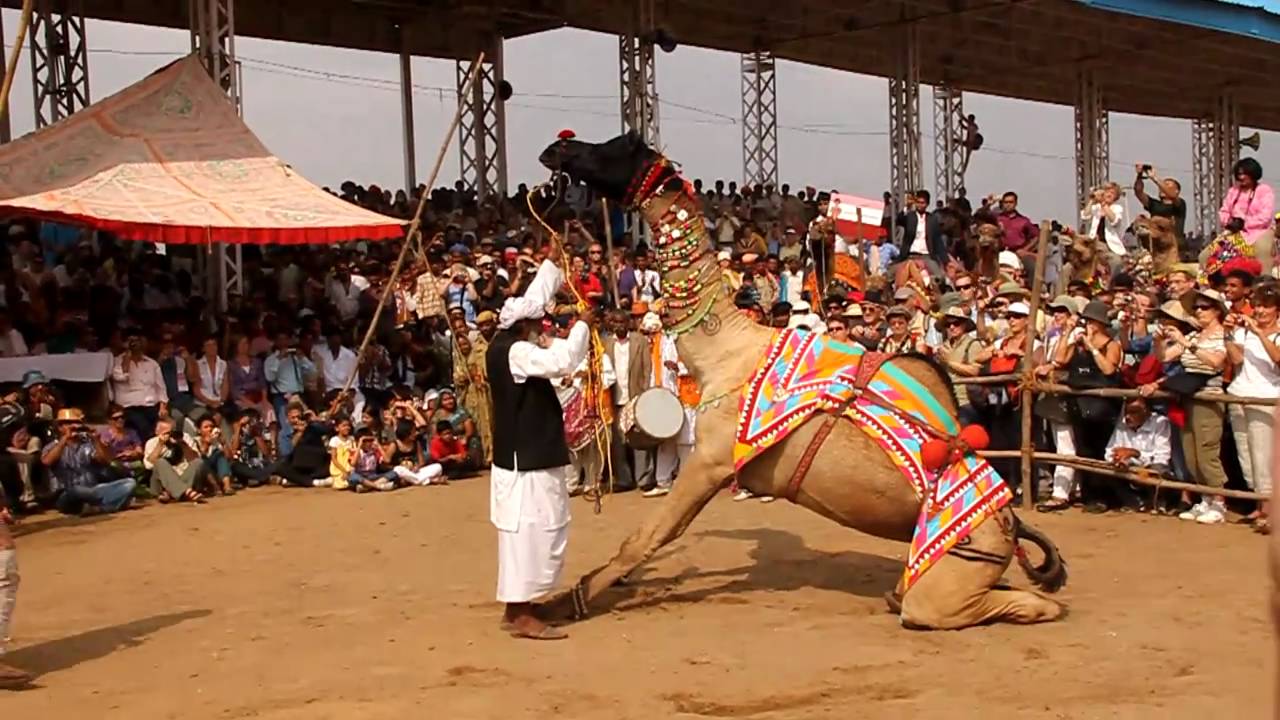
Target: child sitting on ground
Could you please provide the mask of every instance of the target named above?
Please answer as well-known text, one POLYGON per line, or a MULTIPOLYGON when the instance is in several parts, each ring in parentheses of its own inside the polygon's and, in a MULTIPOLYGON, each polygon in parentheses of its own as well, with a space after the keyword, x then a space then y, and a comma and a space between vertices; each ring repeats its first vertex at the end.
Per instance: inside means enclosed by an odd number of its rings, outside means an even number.
POLYGON ((356 434, 356 444, 351 471, 348 477, 350 488, 358 492, 394 490, 396 474, 390 470, 384 470, 384 456, 382 447, 377 443, 374 433, 369 428, 363 428, 356 434))
POLYGON ((399 419, 395 426, 395 438, 384 447, 384 453, 402 485, 424 486, 434 483, 447 484, 441 464, 435 463, 427 463, 419 439, 416 425, 411 419, 399 419))
POLYGON ((465 441, 460 438, 455 434, 452 424, 447 420, 441 420, 436 423, 434 436, 430 442, 430 455, 433 462, 438 463, 442 466, 445 476, 450 479, 465 477, 474 473, 476 467, 470 462, 465 441))
POLYGON ((353 425, 350 418, 346 416, 339 416, 335 422, 335 433, 328 443, 330 455, 330 477, 334 489, 347 489, 349 485, 349 478, 353 469, 353 462, 356 449, 356 442, 353 436, 353 425))

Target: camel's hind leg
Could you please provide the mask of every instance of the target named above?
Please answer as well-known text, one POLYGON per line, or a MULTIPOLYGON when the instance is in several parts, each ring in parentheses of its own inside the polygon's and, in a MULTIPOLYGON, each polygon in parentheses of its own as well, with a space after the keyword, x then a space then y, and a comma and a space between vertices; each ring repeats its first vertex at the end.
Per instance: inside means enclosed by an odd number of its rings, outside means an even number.
POLYGON ((731 465, 727 468, 712 459, 714 455, 698 449, 689 458, 670 494, 663 499, 659 508, 647 517, 644 522, 622 545, 618 552, 608 564, 584 576, 573 590, 554 597, 543 606, 543 613, 552 619, 584 615, 590 602, 649 558, 662 547, 680 537, 698 514, 728 481, 731 465))
POLYGON ((924 573, 902 599, 901 618, 905 626, 920 629, 957 629, 992 622, 1028 624, 1056 620, 1065 613, 1063 605, 1033 592, 995 587, 1010 564, 1015 545, 1011 533, 1012 513, 1006 509, 1000 517, 991 517, 972 533, 968 544, 955 548, 924 573))

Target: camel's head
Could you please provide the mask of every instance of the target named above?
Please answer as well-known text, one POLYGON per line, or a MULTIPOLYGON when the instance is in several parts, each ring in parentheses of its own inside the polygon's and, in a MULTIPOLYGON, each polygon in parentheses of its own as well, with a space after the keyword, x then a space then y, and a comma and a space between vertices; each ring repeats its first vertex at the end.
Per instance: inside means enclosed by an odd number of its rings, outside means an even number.
POLYGON ((633 201, 627 194, 637 176, 646 171, 660 156, 634 132, 629 132, 603 143, 595 144, 572 139, 560 139, 548 146, 539 157, 540 164, 555 172, 563 172, 575 181, 580 182, 614 202, 633 201))
POLYGON ((1135 235, 1143 247, 1151 248, 1156 254, 1176 246, 1176 238, 1172 219, 1165 217, 1141 216, 1134 221, 1134 229, 1135 235))

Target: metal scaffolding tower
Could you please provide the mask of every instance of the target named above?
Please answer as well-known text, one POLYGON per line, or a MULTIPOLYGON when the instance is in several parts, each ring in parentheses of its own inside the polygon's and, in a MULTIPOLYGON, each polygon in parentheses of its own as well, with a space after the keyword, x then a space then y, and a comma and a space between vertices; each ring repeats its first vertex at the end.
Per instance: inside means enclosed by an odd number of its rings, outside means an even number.
POLYGON ((656 26, 654 0, 642 0, 637 3, 632 32, 619 36, 619 51, 621 91, 621 120, 623 132, 636 131, 648 144, 656 146, 660 144, 659 102, 656 86, 655 46, 652 35, 656 26))
POLYGON ((954 198, 959 190, 965 186, 965 150, 963 146, 964 125, 963 94, 960 90, 944 85, 933 88, 934 158, 936 195, 940 199, 954 198))
POLYGON ((1077 196, 1082 202, 1092 189, 1107 181, 1109 174, 1109 114, 1105 105, 1102 90, 1092 70, 1084 70, 1079 75, 1075 107, 1075 149, 1077 196))
POLYGON ((404 25, 397 25, 401 46, 399 58, 401 101, 402 106, 403 166, 406 194, 412 196, 412 190, 417 187, 416 168, 416 150, 412 74, 411 68, 412 54, 408 51, 407 30, 404 25))
MULTIPOLYGON (((209 74, 228 95, 239 112, 242 112, 238 67, 235 59, 234 34, 234 0, 189 0, 189 11, 192 51, 197 54, 209 74)), ((219 243, 209 249, 214 257, 213 267, 203 273, 209 284, 209 290, 219 309, 227 309, 228 293, 242 293, 242 254, 240 245, 219 243)))
POLYGON ((30 32, 35 126, 38 129, 57 122, 90 104, 87 45, 85 37, 85 22, 82 2, 78 0, 37 0, 31 20, 30 32))
POLYGON ((1238 106, 1235 96, 1228 92, 1220 96, 1214 106, 1212 115, 1193 121, 1193 166, 1194 178, 1193 199, 1195 206, 1196 229, 1203 237, 1217 233, 1220 224, 1217 211, 1227 190, 1234 181, 1231 171, 1240 154, 1238 106))
POLYGON ((900 203, 905 195, 922 187, 920 130, 919 115, 919 67, 918 34, 917 27, 913 23, 902 26, 898 41, 895 45, 894 74, 889 80, 890 146, 890 167, 891 189, 895 203, 900 203))
POLYGON ((776 188, 778 181, 778 140, 775 59, 771 52, 758 51, 741 55, 742 117, 743 139, 743 182, 750 185, 773 184, 776 188))
POLYGON ((499 97, 499 87, 503 80, 503 39, 499 36, 494 38, 470 93, 464 97, 463 89, 475 64, 474 60, 456 62, 456 83, 459 102, 462 108, 459 137, 462 182, 467 189, 475 192, 478 199, 482 200, 494 193, 505 195, 507 191, 507 165, 505 119, 505 101, 499 97))

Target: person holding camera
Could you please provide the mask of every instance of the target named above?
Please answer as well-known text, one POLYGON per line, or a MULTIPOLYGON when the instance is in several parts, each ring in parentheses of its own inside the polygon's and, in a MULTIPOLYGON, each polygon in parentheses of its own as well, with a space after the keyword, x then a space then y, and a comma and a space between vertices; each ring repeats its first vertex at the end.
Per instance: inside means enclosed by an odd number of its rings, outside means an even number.
POLYGON ((168 416, 168 393, 160 366, 157 362, 145 354, 145 341, 140 329, 131 328, 125 331, 126 350, 114 358, 110 376, 112 392, 116 402, 124 408, 126 424, 145 440, 152 436, 157 419, 168 416))
MULTIPOLYGON (((176 432, 173 422, 166 418, 157 423, 154 436, 147 441, 143 453, 143 464, 151 473, 151 488, 162 504, 178 500, 199 504, 204 503, 204 496, 194 488, 195 482, 205 474, 206 467, 198 452, 187 443, 180 432, 176 432)), ((208 416, 202 420, 202 427, 214 421, 208 416)))
POLYGON ((1136 169, 1136 176, 1133 189, 1136 197, 1147 212, 1153 217, 1165 217, 1172 221, 1175 236, 1180 247, 1184 243, 1187 208, 1186 202, 1180 196, 1181 184, 1173 178, 1162 178, 1154 167, 1148 164, 1137 164, 1136 169), (1149 179, 1154 181, 1159 191, 1157 199, 1147 196, 1144 182, 1149 179))
POLYGON ((244 410, 235 422, 225 449, 225 454, 230 464, 230 473, 233 479, 251 488, 258 487, 267 482, 270 476, 269 466, 274 457, 273 451, 265 433, 265 429, 261 414, 256 410, 251 408, 244 410))
POLYGON ((1097 239, 1100 246, 1104 246, 1113 257, 1113 261, 1124 257, 1127 253, 1123 239, 1126 224, 1124 206, 1119 202, 1121 193, 1118 185, 1114 182, 1109 182, 1092 190, 1081 212, 1081 218, 1087 225, 1086 236, 1097 239))
POLYGON ((58 412, 55 423, 57 439, 44 449, 40 460, 49 469, 61 488, 55 503, 58 509, 65 514, 78 514, 87 507, 104 512, 117 512, 129 506, 136 486, 134 479, 105 480, 110 477, 111 453, 98 436, 92 432, 84 422, 83 412, 75 408, 68 408, 58 412))
MULTIPOLYGON (((315 363, 305 354, 299 353, 296 341, 289 332, 279 332, 276 337, 274 351, 263 361, 263 371, 269 391, 268 396, 274 410, 275 418, 284 418, 287 406, 290 401, 301 398, 306 391, 307 382, 316 376, 317 370, 315 363)), ((282 433, 289 433, 287 424, 282 427, 282 433)))
MULTIPOLYGON (((1234 166, 1232 172, 1234 183, 1228 190, 1219 211, 1219 219, 1224 229, 1237 224, 1250 244, 1254 245, 1261 235, 1270 230, 1274 221, 1275 207, 1274 193, 1270 186, 1261 182, 1263 175, 1262 165, 1252 158, 1242 158, 1234 166)), ((1266 248, 1264 263, 1269 266, 1271 248, 1266 248)), ((1262 259, 1264 254, 1255 247, 1255 255, 1262 259)))

